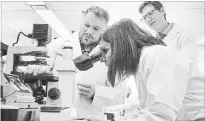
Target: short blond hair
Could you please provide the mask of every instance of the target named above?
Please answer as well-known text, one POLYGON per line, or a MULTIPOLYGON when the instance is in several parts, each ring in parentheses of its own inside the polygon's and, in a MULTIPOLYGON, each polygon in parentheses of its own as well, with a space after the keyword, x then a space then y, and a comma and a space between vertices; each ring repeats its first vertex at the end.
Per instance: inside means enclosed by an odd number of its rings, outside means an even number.
POLYGON ((96 6, 92 6, 88 8, 87 9, 84 13, 84 15, 85 15, 90 12, 95 13, 93 14, 100 18, 104 19, 107 24, 109 21, 109 15, 108 11, 100 7, 96 6))

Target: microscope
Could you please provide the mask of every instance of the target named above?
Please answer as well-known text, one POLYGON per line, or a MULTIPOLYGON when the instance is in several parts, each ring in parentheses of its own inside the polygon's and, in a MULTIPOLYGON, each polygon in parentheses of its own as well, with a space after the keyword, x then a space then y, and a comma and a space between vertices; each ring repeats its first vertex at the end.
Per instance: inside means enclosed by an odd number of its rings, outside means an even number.
MULTIPOLYGON (((19 76, 11 74, 4 73, 2 68, 1 72, 1 117, 2 121, 27 121, 31 120, 36 121, 40 121, 40 110, 37 103, 36 104, 35 99, 32 95, 32 91, 29 85, 25 84, 21 78, 19 76)), ((3 67, 5 62, 6 61, 2 60, 3 61, 2 66, 3 67)))
POLYGON ((47 55, 47 49, 45 46, 47 41, 50 41, 51 37, 51 28, 47 25, 49 24, 34 24, 33 27, 33 33, 31 34, 26 35, 22 32, 19 32, 19 34, 17 38, 17 41, 12 46, 8 47, 7 56, 7 64, 5 72, 9 74, 12 74, 20 76, 24 82, 30 86, 33 92, 33 96, 35 97, 35 101, 40 104, 43 104, 43 98, 47 96, 46 91, 47 88, 44 89, 43 86, 47 86, 47 82, 50 81, 58 81, 58 77, 52 76, 54 75, 49 74, 50 71, 48 70, 47 61, 45 61, 49 58, 47 55), (19 35, 22 34, 27 37, 35 39, 39 42, 38 43, 37 47, 19 46, 14 46, 14 45, 18 43, 19 35))
POLYGON ((7 63, 5 72, 9 74, 12 74, 20 76, 24 82, 30 86, 33 92, 33 96, 36 98, 36 102, 40 104, 43 104, 43 98, 46 97, 46 90, 42 88, 43 85, 47 86, 47 82, 50 81, 58 81, 58 77, 51 75, 47 69, 48 66, 45 64, 47 64, 45 59, 39 59, 40 57, 43 58, 47 58, 45 54, 46 51, 47 53, 47 48, 45 47, 26 47, 16 46, 14 47, 12 46, 8 48, 7 57, 7 63), (39 71, 39 70, 41 70, 40 74, 39 71))
MULTIPOLYGON (((26 104, 27 108, 26 109, 34 108, 40 107, 40 112, 60 112, 65 109, 73 107, 75 96, 74 98, 75 90, 75 80, 76 66, 80 70, 86 70, 92 67, 94 63, 100 59, 102 55, 100 52, 90 56, 89 58, 78 62, 73 60, 72 57, 73 52, 73 48, 69 46, 63 47, 63 57, 59 59, 55 62, 55 66, 57 66, 56 70, 58 71, 59 75, 57 76, 54 75, 47 70, 47 60, 49 57, 47 56, 48 50, 45 46, 48 41, 51 35, 49 32, 51 31, 49 26, 46 24, 33 24, 33 33, 25 36, 36 39, 38 42, 38 47, 17 46, 13 46, 18 43, 18 41, 8 48, 7 55, 7 62, 6 69, 4 75, 6 84, 11 86, 3 86, 3 92, 8 92, 4 89, 10 90, 10 89, 14 91, 12 100, 16 102, 15 108, 19 109, 23 105, 19 105, 21 101, 30 100, 22 104, 26 104), (13 83, 10 78, 15 78, 21 82, 21 87, 17 83, 13 83), (29 97, 23 94, 25 93, 29 93, 29 97), (33 108, 31 105, 31 101, 34 106, 33 108), (22 93, 16 93, 20 91, 22 93), (37 104, 37 106, 33 104, 37 104)), ((7 102, 8 106, 12 104, 7 102)), ((22 33, 21 31, 18 36, 22 33)), ((33 121, 38 121, 37 119, 33 121)))
MULTIPOLYGON (((28 35, 28 36, 36 39, 39 43, 37 47, 14 46, 8 48, 7 57, 8 61, 7 62, 6 73, 11 74, 17 75, 22 79, 24 83, 29 85, 33 91, 33 95, 35 98, 35 102, 38 103, 41 108, 41 112, 59 112, 70 107, 73 107, 74 102, 75 82, 75 67, 72 60, 73 48, 69 46, 63 47, 63 58, 59 59, 55 61, 56 70, 57 70, 59 74, 58 76, 54 75, 48 67, 47 63, 47 59, 49 59, 49 56, 47 56, 48 50, 45 46, 50 37, 50 27, 46 24, 34 24, 33 29, 33 34, 28 35)), ((19 42, 17 42, 12 45, 14 45, 19 42)))

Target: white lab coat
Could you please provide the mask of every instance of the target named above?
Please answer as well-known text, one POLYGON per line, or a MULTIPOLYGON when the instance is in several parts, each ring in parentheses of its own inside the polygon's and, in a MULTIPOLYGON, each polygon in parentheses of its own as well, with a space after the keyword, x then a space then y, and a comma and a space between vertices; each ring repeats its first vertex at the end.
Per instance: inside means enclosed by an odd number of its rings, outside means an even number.
POLYGON ((181 57, 176 52, 169 48, 163 46, 157 45, 155 46, 147 47, 143 48, 141 55, 139 64, 138 71, 135 76, 136 86, 138 90, 139 108, 138 114, 136 116, 133 120, 138 121, 174 121, 178 115, 181 115, 180 112, 181 107, 185 104, 183 103, 185 95, 187 95, 186 91, 188 82, 188 73, 189 69, 188 69, 186 64, 183 60, 184 58, 180 59, 181 57))
MULTIPOLYGON (((77 111, 77 115, 80 116, 97 115, 95 114, 103 113, 103 106, 116 105, 123 103, 126 98, 127 94, 128 92, 129 94, 129 88, 126 84, 122 84, 116 88, 109 87, 109 84, 106 84, 107 74, 107 68, 104 63, 98 62, 96 62, 92 68, 86 71, 77 71, 76 76, 76 84, 82 83, 89 84, 94 84, 95 86, 95 94, 93 100, 84 98, 80 95, 79 95, 77 87, 76 86, 75 99, 75 107, 77 111)), ((70 41, 62 40, 54 40, 54 42, 47 46, 53 50, 49 52, 52 57, 56 57, 55 56, 58 51, 60 53, 61 49, 64 45, 71 45, 73 48, 73 58, 75 58, 81 55, 81 50, 79 40, 78 32, 76 32, 70 37, 70 41), (54 47, 57 51, 53 51, 54 49, 54 47)), ((99 46, 98 46, 92 50, 89 55, 91 55, 94 53, 99 51, 99 46)), ((53 65, 54 60, 53 59, 50 63, 50 65, 53 65)), ((57 58, 57 59, 61 57, 58 53, 57 58)), ((55 71, 55 67, 54 65, 54 69, 55 71)))
POLYGON ((205 119, 204 110, 205 110, 204 105, 205 105, 204 100, 204 82, 205 84, 204 75, 204 37, 199 44, 192 35, 175 24, 172 29, 167 36, 163 41, 168 45, 167 49, 163 49, 163 47, 159 47, 155 46, 145 48, 142 53, 140 60, 139 69, 136 75, 136 84, 138 95, 131 93, 130 97, 138 96, 139 102, 139 106, 140 110, 133 112, 131 118, 126 117, 127 121, 176 121, 174 120, 187 121, 201 119, 205 119), (176 50, 176 52, 171 52, 170 48, 176 50))
MULTIPOLYGON (((204 109, 205 102, 204 97, 205 92, 204 89, 204 85, 205 81, 204 76, 204 68, 199 66, 204 65, 204 60, 199 60, 199 58, 204 57, 204 49, 199 50, 199 46, 197 46, 197 42, 194 36, 189 32, 181 28, 178 24, 174 24, 173 28, 171 30, 168 34, 167 37, 165 37, 163 41, 170 47, 176 50, 183 56, 185 56, 189 58, 189 70, 190 68, 189 75, 189 81, 188 85, 187 94, 185 97, 185 102, 184 109, 180 110, 185 114, 180 117, 177 118, 180 120, 195 120, 203 117, 204 119, 204 109)), ((202 46, 204 47, 204 45, 199 45, 202 46)))

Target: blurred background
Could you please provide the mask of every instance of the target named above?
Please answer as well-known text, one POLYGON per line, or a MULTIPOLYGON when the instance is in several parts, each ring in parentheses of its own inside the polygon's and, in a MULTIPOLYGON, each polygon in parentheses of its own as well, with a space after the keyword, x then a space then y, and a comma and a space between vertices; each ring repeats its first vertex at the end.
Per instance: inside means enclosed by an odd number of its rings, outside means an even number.
MULTIPOLYGON (((56 16, 58 20, 63 24, 58 26, 59 23, 55 23, 54 19, 46 17, 49 14, 41 15, 34 10, 36 9, 31 7, 31 3, 25 2, 11 2, 1 1, 1 41, 6 44, 10 46, 16 41, 17 36, 20 31, 24 32, 26 34, 32 33, 33 24, 45 24, 50 22, 55 26, 59 27, 63 26, 67 31, 78 31, 80 23, 83 15, 82 11, 84 11, 89 7, 93 5, 97 5, 106 9, 107 9, 110 15, 110 25, 115 22, 122 18, 130 18, 137 22, 138 24, 152 33, 153 31, 151 30, 144 24, 140 21, 141 17, 138 11, 139 5, 143 2, 44 2, 46 8, 39 8, 42 10, 46 9, 50 10, 52 15, 56 16)), ((204 6, 205 2, 162 2, 164 6, 167 13, 167 19, 171 22, 175 22, 179 23, 183 27, 189 29, 195 35, 200 39, 204 34, 204 6)), ((22 45, 35 46, 37 41, 28 38, 24 36, 20 36, 18 45, 22 45)), ((52 30, 52 39, 60 37, 61 35, 57 28, 53 27, 52 30)))

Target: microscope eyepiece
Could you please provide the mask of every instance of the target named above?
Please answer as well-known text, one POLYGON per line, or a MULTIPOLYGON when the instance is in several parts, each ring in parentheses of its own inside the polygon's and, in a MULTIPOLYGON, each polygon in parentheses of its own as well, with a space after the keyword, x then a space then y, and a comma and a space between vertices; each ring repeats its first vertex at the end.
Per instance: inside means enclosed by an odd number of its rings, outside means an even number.
POLYGON ((91 54, 91 59, 92 63, 94 63, 100 60, 102 56, 102 55, 101 51, 100 51, 96 53, 92 55, 91 54))
POLYGON ((85 71, 91 68, 92 66, 93 68, 93 64, 101 59, 102 55, 101 51, 100 51, 96 53, 95 53, 90 56, 87 54, 85 54, 85 53, 78 57, 73 60, 77 68, 82 71, 85 71))

